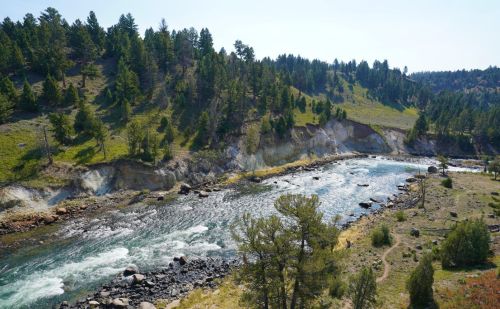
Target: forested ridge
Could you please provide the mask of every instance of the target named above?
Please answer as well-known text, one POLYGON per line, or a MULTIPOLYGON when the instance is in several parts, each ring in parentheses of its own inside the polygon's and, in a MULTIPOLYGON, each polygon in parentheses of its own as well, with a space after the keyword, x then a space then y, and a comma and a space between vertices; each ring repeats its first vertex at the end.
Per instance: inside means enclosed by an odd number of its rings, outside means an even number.
POLYGON ((117 24, 105 29, 101 27, 95 14, 91 11, 85 21, 77 20, 70 24, 53 8, 47 8, 38 18, 28 13, 20 22, 5 18, 0 26, 0 124, 47 115, 53 136, 59 145, 74 145, 93 138, 105 157, 110 131, 126 129, 128 155, 154 162, 157 157, 172 158, 171 144, 180 137, 193 150, 205 148, 222 148, 228 137, 243 134, 247 122, 259 122, 259 134, 275 134, 283 139, 301 115, 310 111, 317 123, 322 124, 335 117, 341 120, 348 117, 340 104, 350 97, 346 94, 357 86, 366 89, 365 97, 396 109, 419 108, 422 119, 410 133, 409 143, 432 128, 437 134, 473 134, 498 143, 500 135, 498 93, 498 68, 468 73, 483 76, 474 92, 468 91, 474 82, 457 73, 423 73, 408 75, 406 69, 390 68, 387 60, 374 62, 371 66, 365 61, 320 61, 284 54, 274 58, 256 59, 253 48, 237 39, 231 51, 214 49, 212 35, 206 27, 198 31, 194 29, 169 30, 165 19, 160 22, 158 29, 148 28, 142 36, 131 14, 121 15, 117 24), (161 115, 160 127, 153 127, 152 122, 137 116, 155 107, 161 115), (94 79, 103 80, 103 86, 95 89, 87 84, 94 79), (42 87, 33 87, 37 80, 43 80, 42 87), (459 88, 451 79, 462 81, 459 88))

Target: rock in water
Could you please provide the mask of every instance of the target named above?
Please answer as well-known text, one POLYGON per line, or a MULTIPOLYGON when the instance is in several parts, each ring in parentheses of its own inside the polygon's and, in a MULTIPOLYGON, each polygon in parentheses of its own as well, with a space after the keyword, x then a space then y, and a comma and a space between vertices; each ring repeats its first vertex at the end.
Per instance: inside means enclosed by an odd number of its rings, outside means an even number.
POLYGON ((433 166, 429 166, 427 170, 429 173, 437 173, 438 171, 437 167, 433 166))
POLYGON ((418 179, 414 177, 410 177, 406 179, 406 182, 411 183, 418 181, 416 180, 418 179))
POLYGON ((192 187, 189 184, 183 183, 180 185, 180 189, 179 193, 182 194, 187 194, 191 191, 192 187))
POLYGON ((369 202, 360 202, 359 205, 360 206, 364 208, 369 208, 371 207, 371 203, 369 202))
POLYGON ((185 256, 181 256, 179 259, 179 264, 181 265, 185 265, 187 262, 187 257, 185 256))
POLYGON ((203 191, 200 191, 198 195, 200 198, 205 198, 209 196, 207 192, 203 191))
POLYGON ((126 268, 123 273, 123 276, 130 276, 135 274, 138 273, 138 268, 134 266, 130 266, 126 268))

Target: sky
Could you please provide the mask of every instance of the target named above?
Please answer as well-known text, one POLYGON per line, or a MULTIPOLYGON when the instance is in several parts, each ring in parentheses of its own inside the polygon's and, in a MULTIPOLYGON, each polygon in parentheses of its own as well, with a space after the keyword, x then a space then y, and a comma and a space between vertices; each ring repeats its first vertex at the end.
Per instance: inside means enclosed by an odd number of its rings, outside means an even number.
POLYGON ((59 0, 0 0, 0 19, 8 16, 13 20, 21 20, 28 11, 38 17, 41 11, 50 6, 56 8, 70 24, 76 19, 86 20, 89 11, 93 10, 102 26, 106 28, 116 23, 122 13, 132 13, 142 35, 149 26, 157 29, 162 17, 166 20, 170 30, 193 27, 199 31, 206 26, 212 33, 216 50, 222 47, 232 52, 235 39, 253 47, 258 58, 269 57, 274 58, 284 53, 332 62, 335 58, 346 61, 353 59, 367 61, 371 64, 375 59, 382 60, 387 59, 390 66, 402 68, 406 65, 410 72, 425 71, 471 69, 484 69, 490 66, 500 66, 500 0, 310 0, 306 1, 258 0, 247 1, 229 0, 184 0, 180 1, 160 0, 85 0, 81 1, 59 0))

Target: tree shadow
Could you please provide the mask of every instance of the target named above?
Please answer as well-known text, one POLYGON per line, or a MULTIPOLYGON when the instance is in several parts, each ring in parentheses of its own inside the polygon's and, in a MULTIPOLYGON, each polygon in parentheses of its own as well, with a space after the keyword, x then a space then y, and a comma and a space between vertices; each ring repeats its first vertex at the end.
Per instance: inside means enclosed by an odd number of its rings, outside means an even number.
POLYGON ((440 308, 438 303, 434 300, 433 298, 431 302, 427 304, 417 305, 410 304, 407 308, 408 309, 438 309, 440 308))
POLYGON ((83 164, 87 163, 93 158, 96 153, 95 146, 89 146, 79 151, 74 157, 76 160, 78 164, 83 164))

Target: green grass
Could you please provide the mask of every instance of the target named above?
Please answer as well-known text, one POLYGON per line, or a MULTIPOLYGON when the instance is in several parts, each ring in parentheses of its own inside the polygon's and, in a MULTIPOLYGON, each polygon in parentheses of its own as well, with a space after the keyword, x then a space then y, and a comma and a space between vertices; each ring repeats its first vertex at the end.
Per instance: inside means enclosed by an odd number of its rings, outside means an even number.
POLYGON ((36 126, 34 122, 31 122, 22 120, 17 122, 0 126, 0 183, 7 181, 16 177, 16 173, 13 169, 20 164, 22 158, 30 159, 32 156, 32 150, 38 146, 40 136, 42 136, 40 128, 36 126))

